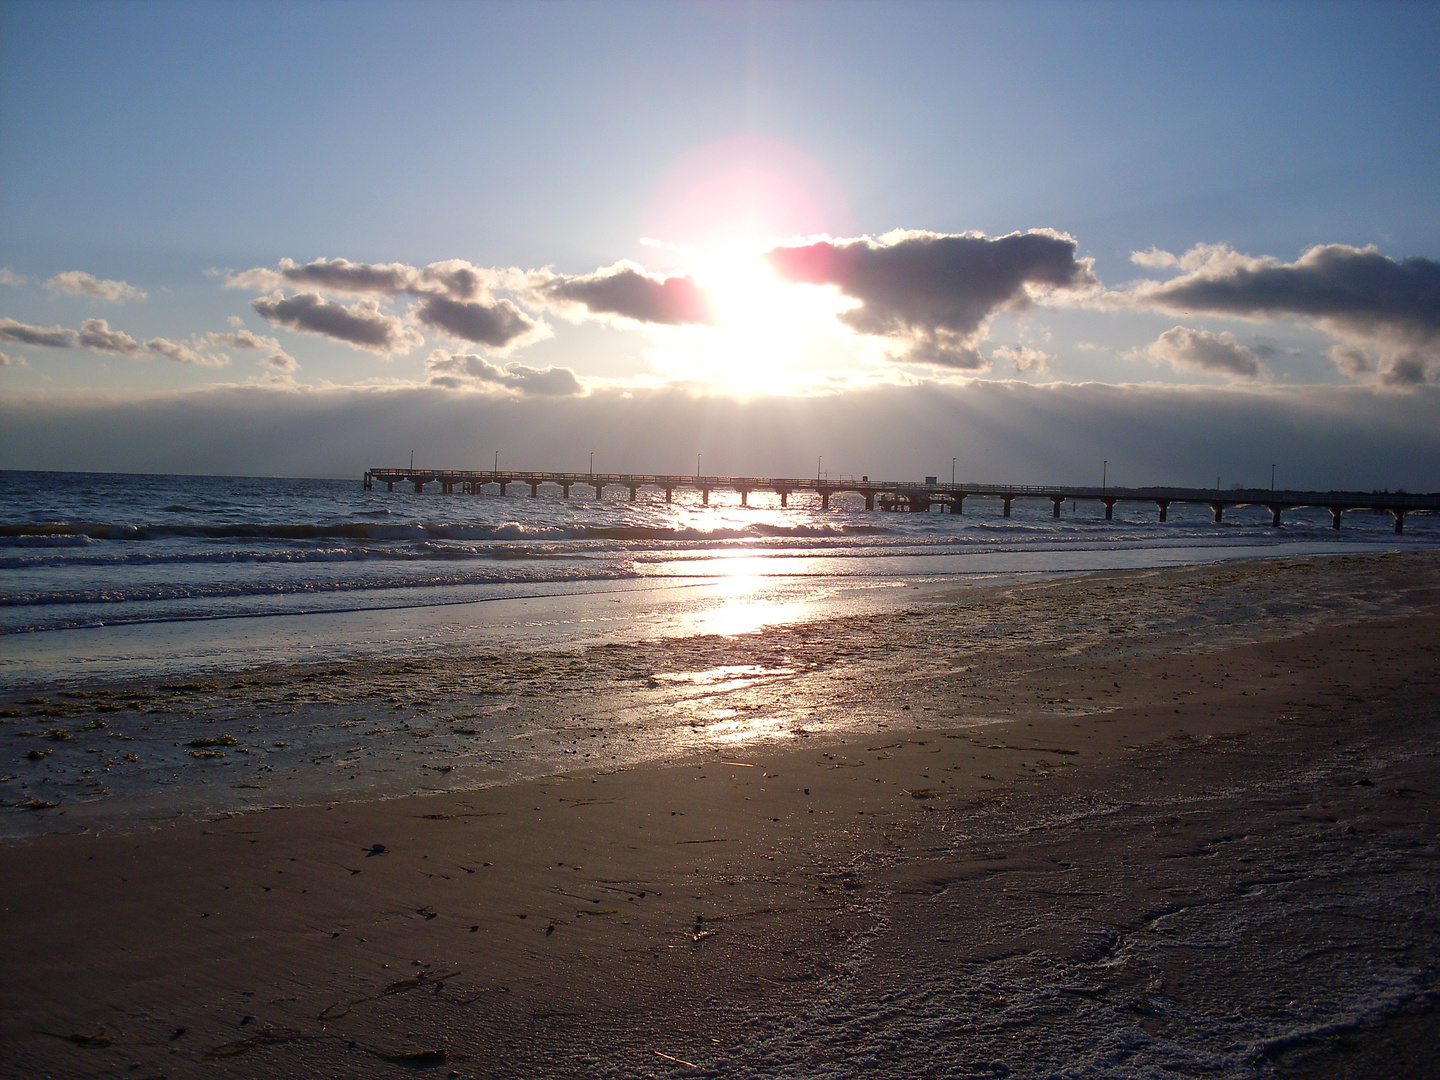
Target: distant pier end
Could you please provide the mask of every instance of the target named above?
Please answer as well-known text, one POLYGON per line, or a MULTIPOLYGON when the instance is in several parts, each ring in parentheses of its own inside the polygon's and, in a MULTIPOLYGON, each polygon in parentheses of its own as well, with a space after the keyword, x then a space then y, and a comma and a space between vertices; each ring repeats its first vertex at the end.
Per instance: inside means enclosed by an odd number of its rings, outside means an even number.
POLYGON ((512 484, 528 487, 530 497, 539 497, 541 487, 558 488, 561 497, 569 499, 571 488, 591 489, 599 500, 607 487, 627 488, 632 503, 643 488, 662 491, 668 504, 677 490, 698 490, 706 506, 713 490, 736 492, 745 506, 752 492, 774 492, 786 508, 793 493, 810 493, 818 497, 821 510, 829 509, 832 496, 849 492, 863 497, 866 510, 924 512, 936 509, 960 515, 967 498, 999 499, 1007 518, 1016 499, 1050 500, 1054 517, 1059 519, 1065 501, 1099 501, 1105 508, 1105 520, 1111 520, 1116 502, 1142 502, 1155 504, 1160 522, 1166 521, 1169 506, 1177 503, 1209 506, 1218 524, 1228 508, 1260 505, 1271 511, 1273 526, 1281 526, 1283 511, 1307 506, 1329 510, 1334 528, 1339 530, 1344 513, 1353 509, 1386 512, 1394 516, 1395 534, 1403 533, 1405 514, 1417 511, 1440 512, 1440 494, 1369 492, 1150 487, 1142 488, 922 483, 848 478, 798 478, 558 472, 518 470, 371 469, 363 475, 366 492, 383 483, 388 491, 407 483, 417 495, 433 484, 445 493, 479 494, 492 485, 504 496, 512 484))

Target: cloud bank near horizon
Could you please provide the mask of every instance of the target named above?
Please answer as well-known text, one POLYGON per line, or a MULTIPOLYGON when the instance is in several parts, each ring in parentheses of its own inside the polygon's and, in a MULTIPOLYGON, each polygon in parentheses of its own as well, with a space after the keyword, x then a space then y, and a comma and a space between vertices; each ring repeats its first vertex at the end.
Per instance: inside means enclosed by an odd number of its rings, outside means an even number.
MULTIPOLYGON (((412 448, 428 460, 456 468, 486 466, 496 448, 525 468, 580 469, 594 449, 598 466, 619 471, 688 471, 700 452, 709 471, 741 475, 807 474, 818 452, 834 470, 898 479, 936 473, 956 455, 962 481, 1086 483, 1098 481, 1101 458, 1108 460, 1110 482, 1118 485, 1235 483, 1268 484, 1270 463, 1278 463, 1281 485, 1303 488, 1434 490, 1440 471, 1440 390, 1427 386, 1399 396, 1374 386, 1231 388, 982 381, 877 387, 821 399, 739 398, 690 394, 674 388, 624 392, 602 387, 582 397, 540 388, 545 372, 444 353, 433 369, 437 375, 493 383, 491 394, 457 393, 449 387, 291 392, 234 386, 135 400, 48 398, 0 399, 0 467, 120 471, 166 471, 358 477, 366 467, 404 462, 412 448)), ((548 375, 563 391, 566 374, 548 375)))

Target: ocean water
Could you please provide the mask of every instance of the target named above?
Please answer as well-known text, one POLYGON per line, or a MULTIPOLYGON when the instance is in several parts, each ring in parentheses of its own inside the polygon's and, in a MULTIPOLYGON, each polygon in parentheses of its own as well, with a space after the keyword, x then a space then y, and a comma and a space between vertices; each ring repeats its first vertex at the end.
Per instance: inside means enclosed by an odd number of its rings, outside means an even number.
POLYGON ((1405 536, 1394 536, 1389 515, 1352 512, 1337 533, 1325 511, 1288 511, 1283 529, 1272 528, 1264 508, 1232 509, 1218 526, 1206 508, 1173 505, 1164 524, 1152 504, 1116 504, 1114 521, 1105 522, 1099 503, 1066 504, 1058 521, 1046 500, 1019 500, 1007 520, 998 500, 968 499, 963 515, 866 512, 858 496, 837 497, 826 512, 797 495, 787 510, 758 492, 744 508, 734 494, 715 491, 707 508, 689 491, 667 506, 661 493, 643 491, 635 503, 618 487, 599 500, 512 488, 510 496, 364 491, 359 480, 13 472, 0 472, 0 672, 19 681, 59 681, 424 650, 475 642, 551 647, 692 633, 739 633, 782 622, 884 608, 995 580, 1248 558, 1434 547, 1440 539, 1440 516, 1411 514, 1405 536))

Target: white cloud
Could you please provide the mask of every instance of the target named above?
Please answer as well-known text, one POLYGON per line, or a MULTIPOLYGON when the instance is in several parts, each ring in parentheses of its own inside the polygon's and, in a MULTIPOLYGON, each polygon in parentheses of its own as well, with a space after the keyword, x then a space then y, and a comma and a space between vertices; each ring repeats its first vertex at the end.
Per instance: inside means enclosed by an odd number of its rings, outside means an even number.
POLYGON ((0 267, 0 285, 11 286, 23 286, 28 282, 28 278, 22 275, 18 275, 6 267, 0 267))
POLYGON ((247 329, 239 328, 240 319, 232 317, 231 323, 238 328, 228 332, 211 332, 205 337, 208 344, 247 350, 263 351, 266 355, 260 360, 262 364, 277 371, 292 372, 298 369, 299 365, 295 358, 285 351, 278 340, 272 337, 257 335, 247 329))
POLYGON ((0 351, 0 367, 9 366, 28 366, 28 363, 23 356, 12 356, 0 351))
POLYGON ((571 369, 558 367, 537 369, 513 362, 502 367, 474 354, 453 354, 436 349, 425 362, 430 385, 450 389, 473 389, 498 388, 529 396, 579 396, 585 390, 571 369))
POLYGON ((1221 375, 1232 380, 1252 381, 1267 376, 1269 372, 1249 348, 1239 344, 1231 332, 1219 334, 1177 326, 1163 334, 1145 350, 1150 359, 1157 363, 1167 363, 1174 368, 1221 375))
POLYGON ((1180 259, 1172 253, 1154 246, 1144 251, 1133 251, 1130 256, 1130 261, 1138 265, 1150 268, 1164 268, 1179 267, 1180 259))
POLYGON ((95 351, 116 353, 132 357, 140 355, 140 349, 136 340, 123 332, 111 329, 105 319, 86 319, 82 324, 78 337, 79 343, 82 347, 95 351))
POLYGON ((145 344, 145 348, 156 354, 179 363, 207 367, 221 367, 230 364, 230 358, 222 354, 202 354, 181 343, 158 337, 148 340, 145 344))
POLYGON ((144 291, 119 280, 98 279, 89 273, 81 271, 67 271, 54 275, 43 284, 48 290, 75 295, 82 295, 113 302, 145 299, 147 295, 144 291))

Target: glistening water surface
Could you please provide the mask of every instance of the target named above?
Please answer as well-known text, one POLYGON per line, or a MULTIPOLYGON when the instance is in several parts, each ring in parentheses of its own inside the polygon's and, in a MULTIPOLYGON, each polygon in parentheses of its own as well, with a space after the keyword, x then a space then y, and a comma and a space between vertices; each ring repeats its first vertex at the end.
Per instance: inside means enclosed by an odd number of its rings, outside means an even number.
POLYGON ((707 508, 696 493, 678 493, 674 505, 650 491, 631 504, 622 488, 602 500, 559 497, 558 491, 502 496, 363 491, 359 481, 139 475, 0 472, 0 670, 13 682, 58 682, 376 655, 392 657, 470 645, 549 648, 705 633, 733 634, 820 617, 889 609, 979 583, 1098 570, 1184 565, 1240 558, 1435 547, 1440 518, 1416 513, 1398 538, 1388 515, 1352 512, 1337 533, 1325 511, 1290 510, 1283 528, 1274 529, 1264 508, 1233 509, 1216 525, 1205 508, 1173 505, 1164 524, 1150 504, 1118 504, 1107 522, 1098 503, 1066 504, 1058 520, 1046 500, 1018 501, 1006 519, 997 500, 968 499, 964 515, 866 512, 858 496, 839 496, 826 511, 796 495, 787 510, 759 492, 742 508, 736 496, 715 491, 707 508))

